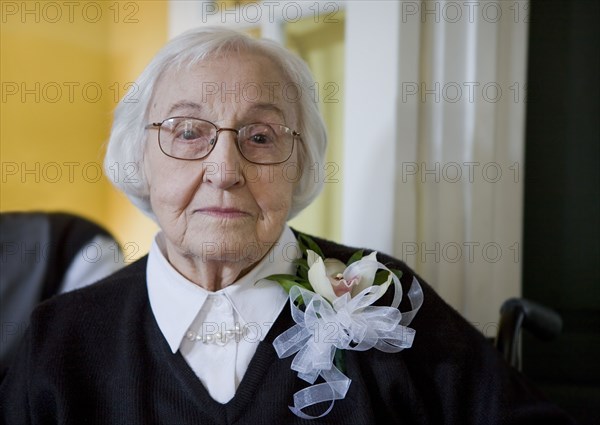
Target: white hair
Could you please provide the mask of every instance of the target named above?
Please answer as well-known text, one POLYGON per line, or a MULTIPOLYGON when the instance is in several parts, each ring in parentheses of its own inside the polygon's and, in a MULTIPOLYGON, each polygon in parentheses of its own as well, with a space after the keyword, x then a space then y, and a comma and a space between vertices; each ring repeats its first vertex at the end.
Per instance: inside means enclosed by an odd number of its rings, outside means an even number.
MULTIPOLYGON (((311 73, 304 61, 283 47, 273 41, 253 38, 245 34, 228 29, 211 27, 202 27, 184 33, 172 40, 162 48, 145 69, 115 109, 114 119, 104 161, 104 167, 107 175, 115 186, 124 192, 139 209, 156 221, 149 199, 150 192, 143 165, 144 146, 147 135, 145 127, 148 123, 148 111, 157 83, 167 70, 196 64, 208 58, 234 52, 247 52, 266 56, 281 68, 284 77, 300 91, 295 102, 298 127, 302 139, 297 145, 300 170, 311 164, 323 164, 327 142, 325 126, 316 101, 310 94, 315 83, 311 73), (127 173, 115 172, 115 167, 127 173)), ((311 173, 303 172, 294 188, 291 208, 288 218, 292 218, 313 201, 323 188, 323 179, 314 179, 311 173)))

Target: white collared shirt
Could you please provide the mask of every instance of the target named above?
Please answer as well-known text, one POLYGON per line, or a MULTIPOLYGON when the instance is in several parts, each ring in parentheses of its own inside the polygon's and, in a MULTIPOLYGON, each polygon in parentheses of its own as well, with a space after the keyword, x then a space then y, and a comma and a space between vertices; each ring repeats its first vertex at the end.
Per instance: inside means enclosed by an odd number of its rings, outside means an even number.
POLYGON ((260 341, 264 339, 272 324, 287 303, 287 294, 279 284, 262 278, 274 274, 294 274, 295 268, 293 262, 300 254, 294 234, 286 224, 279 239, 267 254, 250 272, 234 283, 216 292, 209 291, 185 278, 166 260, 162 233, 157 234, 150 249, 147 266, 147 285, 151 308, 160 329, 174 354, 178 349, 213 398, 220 403, 225 403, 231 399, 243 377, 260 341))

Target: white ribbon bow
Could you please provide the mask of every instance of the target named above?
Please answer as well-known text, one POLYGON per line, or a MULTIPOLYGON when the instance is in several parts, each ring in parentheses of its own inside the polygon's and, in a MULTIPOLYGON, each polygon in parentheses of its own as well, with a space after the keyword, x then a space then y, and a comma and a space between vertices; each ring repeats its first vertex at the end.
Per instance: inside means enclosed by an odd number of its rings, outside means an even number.
MULTIPOLYGON (((320 295, 299 286, 292 287, 289 294, 292 317, 297 324, 276 338, 273 343, 279 357, 284 358, 297 353, 292 362, 291 369, 298 372, 298 377, 313 385, 320 375, 326 382, 310 386, 294 394, 294 406, 289 406, 293 413, 302 418, 309 419, 321 418, 332 410, 335 400, 344 399, 351 382, 333 363, 335 349, 363 351, 373 348, 392 353, 411 347, 415 334, 415 330, 407 327, 417 313, 423 302, 423 293, 419 283, 414 276, 408 295, 412 309, 402 314, 398 309, 402 296, 402 287, 397 276, 381 263, 377 262, 377 267, 389 271, 394 284, 395 292, 391 307, 371 305, 387 291, 388 284, 368 287, 351 299, 349 292, 333 300, 333 306, 320 295), (320 416, 311 416, 301 412, 305 407, 327 401, 331 402, 329 408, 320 416), (301 296, 304 302, 305 312, 299 309, 295 303, 301 296)), ((363 261, 353 263, 348 270, 355 266, 356 270, 349 270, 351 275, 360 275, 362 268, 373 266, 372 262, 363 261)))

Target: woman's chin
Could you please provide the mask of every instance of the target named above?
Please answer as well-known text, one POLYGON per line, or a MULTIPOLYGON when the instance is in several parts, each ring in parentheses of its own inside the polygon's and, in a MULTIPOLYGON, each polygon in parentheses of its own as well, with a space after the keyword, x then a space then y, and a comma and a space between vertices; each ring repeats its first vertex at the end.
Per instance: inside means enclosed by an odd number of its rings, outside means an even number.
POLYGON ((225 226, 227 230, 226 232, 214 227, 199 233, 197 237, 187 238, 188 242, 188 250, 194 257, 199 258, 203 261, 252 262, 251 263, 258 261, 271 247, 263 243, 259 243, 256 237, 255 228, 249 228, 249 226, 225 226))

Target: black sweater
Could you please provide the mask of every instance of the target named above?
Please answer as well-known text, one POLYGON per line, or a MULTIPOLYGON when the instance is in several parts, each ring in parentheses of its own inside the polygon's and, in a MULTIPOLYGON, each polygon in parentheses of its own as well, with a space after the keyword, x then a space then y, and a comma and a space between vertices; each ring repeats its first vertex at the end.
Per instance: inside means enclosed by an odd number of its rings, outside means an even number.
MULTIPOLYGON (((521 375, 505 364, 487 340, 450 307, 421 279, 425 303, 410 326, 417 331, 413 347, 395 354, 384 353, 374 349, 364 352, 347 351, 346 356, 346 374, 352 381, 345 399, 336 402, 332 411, 322 419, 304 422, 288 410, 294 393, 308 386, 289 368, 293 357, 279 360, 272 345, 273 339, 293 325, 288 306, 284 309, 257 350, 233 399, 224 405, 214 401, 179 352, 172 354, 155 320, 148 299, 145 276, 147 257, 95 285, 51 299, 35 309, 23 348, 0 388, 0 419, 7 424, 115 424, 138 425, 161 424, 288 424, 296 423, 365 424, 564 424, 572 422, 563 412, 543 400, 521 375)), ((325 255, 346 261, 355 250, 318 240, 325 255)), ((380 262, 404 271, 402 282, 406 292, 414 274, 405 264, 379 254, 380 262)), ((306 412, 319 415, 327 406, 320 409, 306 412)), ((385 297, 391 298, 391 289, 385 297)))

